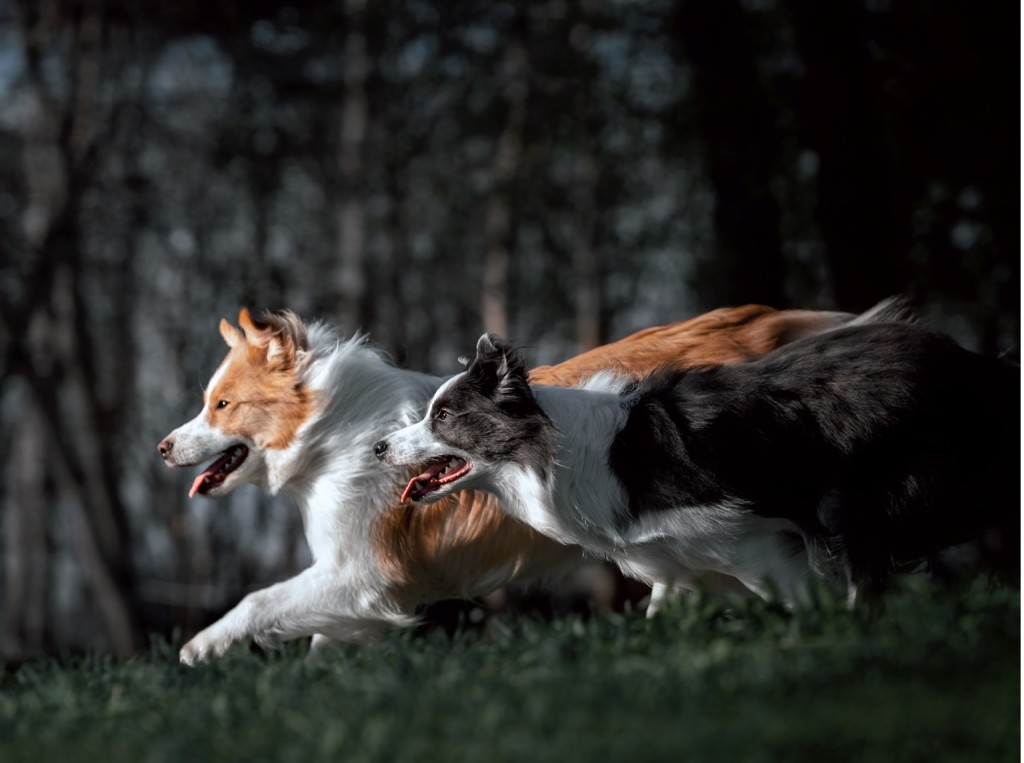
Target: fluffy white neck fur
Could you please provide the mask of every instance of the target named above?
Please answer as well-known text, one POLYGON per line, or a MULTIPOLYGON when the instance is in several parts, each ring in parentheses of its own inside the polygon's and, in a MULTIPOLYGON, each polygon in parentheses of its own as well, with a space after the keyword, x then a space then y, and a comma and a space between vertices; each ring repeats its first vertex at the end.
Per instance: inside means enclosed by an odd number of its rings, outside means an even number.
POLYGON ((616 509, 625 505, 626 497, 621 486, 607 467, 608 450, 616 434, 624 425, 627 412, 617 391, 624 382, 609 375, 601 375, 600 379, 587 383, 585 388, 531 387, 536 399, 555 427, 558 448, 555 463, 548 483, 544 484, 539 475, 522 467, 511 465, 501 468, 496 479, 496 491, 507 511, 546 535, 564 543, 578 543, 593 549, 609 552, 625 541, 616 530, 616 509))
POLYGON ((404 484, 403 475, 381 468, 372 451, 373 444, 385 435, 418 419, 428 401, 443 379, 397 368, 389 363, 379 351, 366 345, 361 335, 340 342, 330 330, 318 325, 311 327, 302 376, 305 385, 319 396, 314 415, 299 431, 291 447, 268 458, 268 489, 272 494, 282 490, 296 499, 302 514, 307 539, 314 559, 333 557, 336 563, 376 566, 369 556, 371 543, 339 543, 355 535, 368 537, 376 516, 393 505, 404 484), (368 558, 351 559, 353 551, 360 552, 368 558))

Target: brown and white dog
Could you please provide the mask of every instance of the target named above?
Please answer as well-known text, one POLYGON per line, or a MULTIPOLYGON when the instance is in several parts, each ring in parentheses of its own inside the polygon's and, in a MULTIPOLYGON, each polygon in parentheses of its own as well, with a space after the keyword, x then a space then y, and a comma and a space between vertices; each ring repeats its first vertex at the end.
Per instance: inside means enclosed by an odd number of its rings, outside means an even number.
MULTIPOLYGON (((467 491, 426 507, 395 503, 412 473, 380 470, 371 447, 386 434, 417 421, 443 379, 395 367, 361 335, 345 340, 324 324, 306 324, 292 313, 266 314, 259 323, 243 308, 237 328, 222 320, 219 329, 230 350, 206 387, 202 412, 167 436, 157 447, 168 466, 189 467, 213 460, 193 481, 189 495, 221 496, 243 484, 255 482, 271 494, 286 493, 299 504, 313 564, 297 576, 246 596, 233 610, 188 641, 179 656, 189 666, 223 654, 233 643, 253 639, 262 646, 310 635, 314 652, 335 641, 366 642, 386 628, 414 625, 417 608, 439 600, 480 596, 510 583, 569 570, 586 561, 580 548, 550 541, 502 513, 494 497, 467 491)), ((861 316, 824 311, 777 311, 760 305, 720 309, 692 319, 648 329, 558 365, 534 369, 530 377, 534 383, 572 385, 602 369, 644 375, 665 364, 702 365, 740 361, 756 357, 796 339, 903 310, 900 304, 885 303, 861 316)))

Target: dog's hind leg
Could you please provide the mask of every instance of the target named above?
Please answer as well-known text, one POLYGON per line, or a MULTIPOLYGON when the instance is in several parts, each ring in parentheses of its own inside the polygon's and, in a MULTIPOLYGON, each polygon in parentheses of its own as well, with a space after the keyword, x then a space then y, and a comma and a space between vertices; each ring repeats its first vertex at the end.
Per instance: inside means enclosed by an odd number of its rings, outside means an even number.
POLYGON ((812 574, 812 567, 803 537, 793 530, 777 530, 749 534, 736 542, 737 564, 734 573, 741 583, 754 593, 766 600, 777 597, 790 607, 806 601, 809 596, 809 584, 812 574))

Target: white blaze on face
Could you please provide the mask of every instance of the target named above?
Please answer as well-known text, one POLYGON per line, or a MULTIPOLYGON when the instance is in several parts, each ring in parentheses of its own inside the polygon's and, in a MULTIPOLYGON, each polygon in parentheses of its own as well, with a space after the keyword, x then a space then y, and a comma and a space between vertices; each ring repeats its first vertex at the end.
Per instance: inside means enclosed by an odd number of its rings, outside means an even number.
POLYGON ((453 453, 452 447, 444 445, 435 439, 430 429, 430 422, 425 419, 389 435, 386 439, 388 446, 386 458, 388 463, 396 466, 411 465, 417 465, 429 460, 453 453))
POLYGON ((203 411, 192 420, 173 431, 170 436, 175 440, 174 448, 168 460, 173 466, 191 466, 214 456, 224 451, 239 440, 237 436, 230 437, 210 425, 205 406, 203 411))
POLYGON ((459 488, 468 486, 467 478, 472 479, 473 464, 469 454, 458 448, 443 442, 436 437, 431 426, 434 413, 434 403, 451 385, 459 377, 455 377, 444 384, 436 393, 428 406, 426 415, 422 420, 397 431, 385 438, 387 449, 377 455, 384 462, 393 466, 418 466, 422 470, 411 478, 400 497, 401 502, 411 499, 418 502, 431 502, 459 488))
POLYGON ((219 384, 232 364, 229 360, 225 360, 212 377, 208 387, 214 394, 207 394, 203 408, 195 418, 174 430, 167 438, 173 444, 164 455, 165 462, 170 466, 187 467, 209 462, 206 468, 197 475, 193 481, 188 494, 191 499, 198 493, 209 495, 219 495, 252 478, 258 460, 249 458, 250 451, 254 446, 252 439, 237 432, 228 433, 213 423, 212 406, 216 406, 220 399, 216 392, 219 384))
MULTIPOLYGON (((222 452, 238 441, 237 437, 229 436, 212 426, 210 420, 210 411, 211 399, 208 398, 199 414, 193 419, 174 430, 170 436, 174 441, 174 447, 167 461, 174 466, 193 466, 222 452)), ((213 391, 224 375, 229 365, 225 361, 215 372, 206 388, 213 391)))
POLYGON ((468 453, 438 441, 431 431, 428 420, 424 420, 396 432, 385 439, 389 447, 379 456, 386 463, 395 466, 418 466, 422 470, 410 479, 399 500, 404 503, 408 498, 418 502, 432 502, 457 489, 472 484, 474 465, 468 453))
POLYGON ((393 433, 385 438, 389 445, 385 461, 392 465, 418 465, 428 460, 452 453, 451 448, 443 445, 437 441, 430 429, 430 424, 435 402, 458 380, 464 376, 463 372, 444 382, 434 394, 427 408, 424 418, 417 422, 393 433))

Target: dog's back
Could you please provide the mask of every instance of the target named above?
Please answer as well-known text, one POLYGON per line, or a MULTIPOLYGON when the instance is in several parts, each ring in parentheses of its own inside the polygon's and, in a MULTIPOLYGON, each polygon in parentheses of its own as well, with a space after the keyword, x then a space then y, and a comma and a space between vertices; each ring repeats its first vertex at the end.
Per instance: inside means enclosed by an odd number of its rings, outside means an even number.
POLYGON ((637 403, 611 451, 611 464, 628 491, 632 514, 689 504, 710 504, 734 497, 749 503, 757 513, 793 519, 808 535, 825 540, 846 554, 855 578, 879 581, 890 567, 967 538, 990 526, 1015 528, 1019 522, 1019 367, 963 350, 947 336, 896 323, 849 327, 797 342, 750 363, 695 371, 666 371, 637 386, 637 403))

